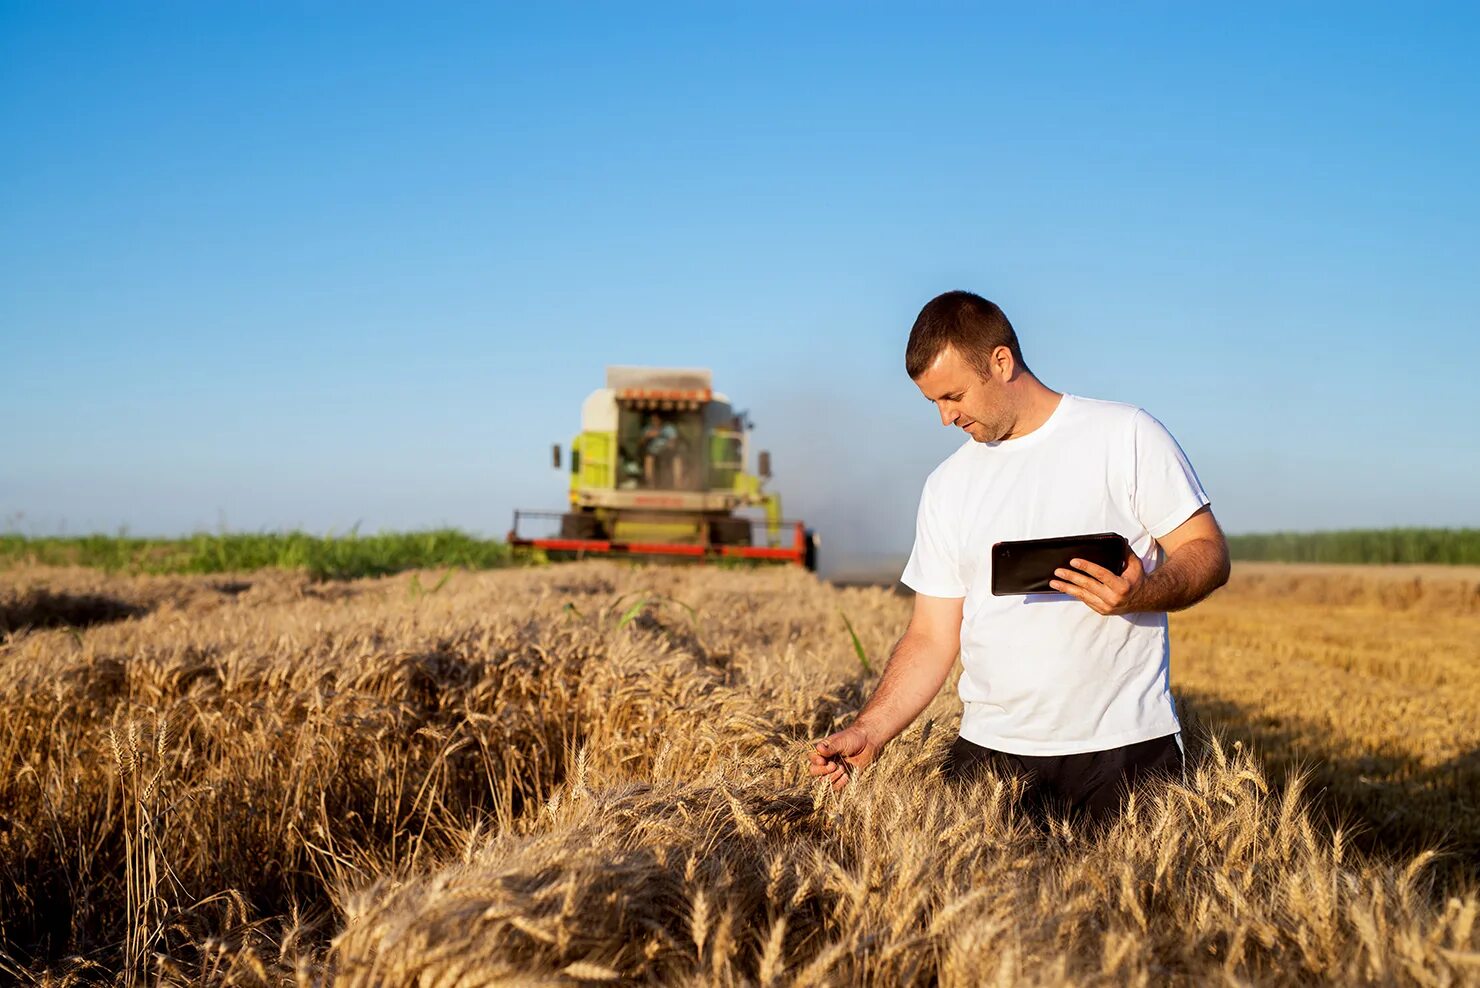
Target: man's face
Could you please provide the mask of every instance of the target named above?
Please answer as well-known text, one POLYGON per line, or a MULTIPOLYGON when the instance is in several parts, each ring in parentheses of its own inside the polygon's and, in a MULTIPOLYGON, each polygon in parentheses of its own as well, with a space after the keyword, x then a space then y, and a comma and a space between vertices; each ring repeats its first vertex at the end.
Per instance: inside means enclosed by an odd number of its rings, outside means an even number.
POLYGON ((952 348, 948 346, 915 381, 923 395, 936 405, 943 425, 961 428, 977 442, 995 442, 1007 437, 1015 422, 1015 413, 1009 402, 1004 384, 994 377, 983 380, 975 369, 952 348))

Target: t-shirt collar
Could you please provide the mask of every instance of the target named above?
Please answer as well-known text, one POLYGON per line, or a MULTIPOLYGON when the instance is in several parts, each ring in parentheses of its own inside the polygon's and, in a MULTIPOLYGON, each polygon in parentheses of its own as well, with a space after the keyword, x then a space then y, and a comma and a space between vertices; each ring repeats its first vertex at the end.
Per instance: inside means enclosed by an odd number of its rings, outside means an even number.
POLYGON ((1037 428, 1023 436, 1011 439, 977 444, 997 453, 1015 453, 1031 447, 1040 442, 1058 426, 1065 416, 1065 408, 1075 398, 1070 393, 1062 393, 1059 401, 1049 417, 1037 428))

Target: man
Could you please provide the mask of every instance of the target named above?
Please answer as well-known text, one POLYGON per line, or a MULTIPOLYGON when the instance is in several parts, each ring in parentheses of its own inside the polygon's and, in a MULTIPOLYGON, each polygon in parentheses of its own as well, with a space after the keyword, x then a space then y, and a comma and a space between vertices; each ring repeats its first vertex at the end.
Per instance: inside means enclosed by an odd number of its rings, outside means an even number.
POLYGON ((914 548, 901 580, 916 592, 912 617, 873 695, 851 725, 816 744, 808 770, 842 790, 853 770, 872 762, 883 745, 903 731, 936 696, 960 652, 961 733, 945 765, 946 776, 959 779, 985 765, 1027 779, 1029 804, 1103 819, 1114 813, 1128 784, 1151 772, 1179 771, 1182 763, 1180 728, 1170 690, 1167 612, 1193 605, 1228 580, 1228 547, 1191 465, 1165 427, 1139 407, 1058 393, 1041 384, 1024 362, 1015 331, 998 306, 970 292, 948 292, 927 303, 912 328, 906 352, 906 370, 947 427, 959 427, 971 438, 928 475, 919 506, 914 548), (1130 542, 1126 566, 1121 576, 1082 559, 1056 571, 1053 595, 992 596, 990 589, 991 546, 1000 541, 1086 534, 1117 531, 1130 542))
POLYGON ((657 487, 660 466, 670 487, 679 488, 683 487, 683 471, 681 458, 677 457, 678 434, 676 426, 669 420, 655 413, 650 415, 640 441, 643 452, 643 470, 647 487, 657 487))

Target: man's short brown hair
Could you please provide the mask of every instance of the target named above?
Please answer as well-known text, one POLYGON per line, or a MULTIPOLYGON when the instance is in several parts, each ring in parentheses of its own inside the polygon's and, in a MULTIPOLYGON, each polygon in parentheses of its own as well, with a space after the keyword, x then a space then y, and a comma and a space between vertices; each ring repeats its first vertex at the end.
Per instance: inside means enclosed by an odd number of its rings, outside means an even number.
POLYGON ((1014 329, 1003 312, 996 304, 971 292, 951 291, 937 296, 924 306, 912 327, 906 350, 906 369, 910 379, 918 379, 947 347, 953 348, 986 380, 990 375, 990 357, 998 346, 1007 346, 1019 367, 1027 370, 1014 329))

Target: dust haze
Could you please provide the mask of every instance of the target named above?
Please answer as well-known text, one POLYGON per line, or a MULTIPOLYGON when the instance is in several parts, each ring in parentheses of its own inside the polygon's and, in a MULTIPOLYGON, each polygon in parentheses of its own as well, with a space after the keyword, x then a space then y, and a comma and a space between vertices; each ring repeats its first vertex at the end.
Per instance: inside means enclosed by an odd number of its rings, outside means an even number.
POLYGON ((907 380, 873 394, 819 394, 813 381, 783 390, 772 388, 752 396, 750 405, 756 426, 751 438, 753 450, 771 450, 774 476, 767 486, 781 493, 785 517, 802 520, 822 535, 818 573, 835 581, 892 584, 900 575, 912 546, 916 511, 922 486, 928 473, 962 443, 965 434, 942 428, 907 380))

